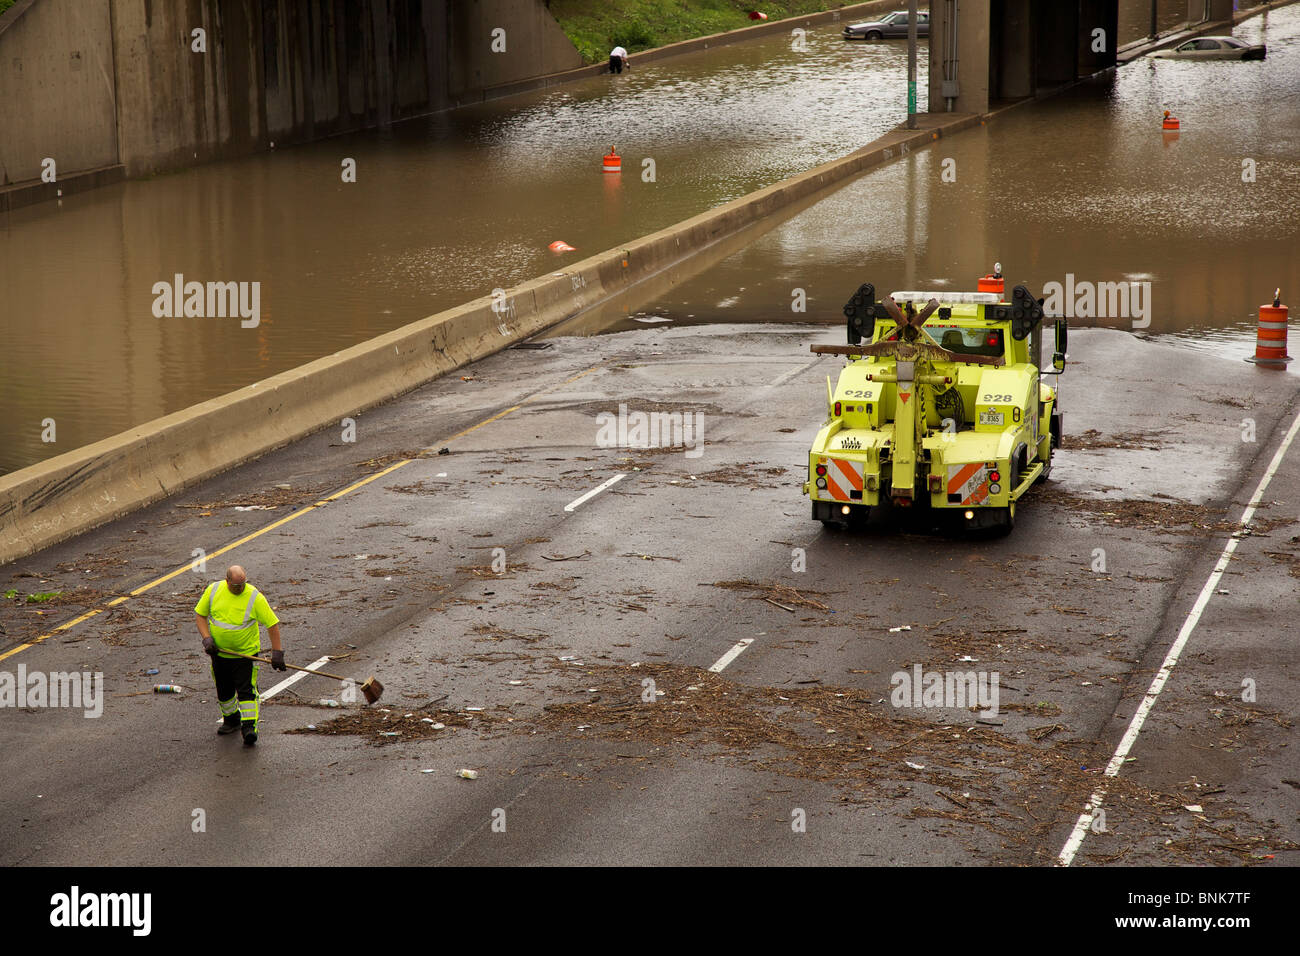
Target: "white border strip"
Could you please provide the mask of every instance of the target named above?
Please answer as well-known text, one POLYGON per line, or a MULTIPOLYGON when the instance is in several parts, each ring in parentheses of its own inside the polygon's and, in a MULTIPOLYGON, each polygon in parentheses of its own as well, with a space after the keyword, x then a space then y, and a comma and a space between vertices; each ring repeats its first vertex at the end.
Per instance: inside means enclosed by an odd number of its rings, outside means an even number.
POLYGON ((565 512, 572 512, 578 507, 587 501, 619 481, 626 477, 626 473, 619 473, 581 496, 563 508, 565 512))
MULTIPOLYGON (((1116 777, 1196 626, 1215 591, 1241 539, 1235 535, 1230 537, 1211 573, 1144 697, 1133 717, 1127 730, 1104 772, 1104 777, 1116 777)), ((1058 865, 1069 866, 1081 846, 1106 795, 1106 788, 1098 788, 1093 794, 1058 857, 1058 865)), ((1242 525, 1248 524, 1262 500, 1262 496, 1281 464, 1300 427, 1300 413, 1297 413, 1240 519, 1242 525)))

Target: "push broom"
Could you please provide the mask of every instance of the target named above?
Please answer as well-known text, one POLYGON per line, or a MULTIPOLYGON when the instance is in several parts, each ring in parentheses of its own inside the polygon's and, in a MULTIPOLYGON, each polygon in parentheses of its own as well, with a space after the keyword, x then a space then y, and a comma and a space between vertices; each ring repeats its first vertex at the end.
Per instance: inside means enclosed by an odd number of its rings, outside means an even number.
MULTIPOLYGON (((384 688, 380 681, 373 675, 360 685, 360 689, 369 705, 379 701, 384 688)), ((303 672, 328 677, 343 682, 348 681, 352 679, 309 668, 302 667, 285 662, 285 667, 303 672)), ((237 656, 270 665, 270 660, 238 652, 223 650, 222 653, 236 654, 237 656)))

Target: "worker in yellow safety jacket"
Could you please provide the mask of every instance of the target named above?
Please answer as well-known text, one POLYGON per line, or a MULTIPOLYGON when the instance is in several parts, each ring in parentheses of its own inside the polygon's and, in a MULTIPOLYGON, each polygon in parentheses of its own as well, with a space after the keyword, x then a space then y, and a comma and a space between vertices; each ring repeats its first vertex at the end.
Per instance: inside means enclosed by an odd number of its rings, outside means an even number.
POLYGON ((257 655, 260 651, 260 625, 267 628, 272 647, 272 668, 281 671, 286 670, 280 636, 279 621, 264 595, 247 581, 244 569, 236 565, 229 568, 224 581, 213 582, 206 589, 195 607, 196 625, 202 638, 204 652, 211 657, 211 671, 223 720, 217 734, 226 735, 241 729, 245 745, 252 746, 257 742, 259 713, 258 664, 237 654, 257 655))

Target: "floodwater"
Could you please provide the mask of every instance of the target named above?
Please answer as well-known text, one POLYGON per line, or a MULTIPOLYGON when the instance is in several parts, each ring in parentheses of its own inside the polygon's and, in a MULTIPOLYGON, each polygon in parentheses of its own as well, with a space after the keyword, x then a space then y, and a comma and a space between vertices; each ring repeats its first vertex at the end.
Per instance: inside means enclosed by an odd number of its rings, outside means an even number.
POLYGON ((978 130, 966 131, 863 175, 692 279, 681 281, 633 316, 590 313, 560 327, 566 333, 643 327, 635 319, 692 323, 804 320, 842 323, 842 306, 862 282, 874 282, 879 295, 901 289, 974 289, 976 280, 1000 260, 1010 283, 1024 282, 1040 296, 1048 282, 1075 285, 1073 326, 1108 326, 1167 336, 1190 346, 1236 357, 1252 355, 1257 309, 1281 286, 1284 300, 1300 301, 1300 4, 1243 22, 1236 35, 1269 45, 1264 63, 1141 61, 1041 103, 1020 106, 978 130), (1124 314, 1077 315, 1083 283, 1139 283, 1140 300, 1124 314), (1160 130, 1166 107, 1182 120, 1176 137, 1160 130), (798 289, 807 297, 807 313, 793 313, 798 289), (944 182, 945 167, 955 173, 955 182, 944 182))
POLYGON ((906 43, 845 43, 831 24, 808 32, 804 50, 786 33, 672 58, 617 76, 603 76, 367 132, 85 193, 0 216, 0 327, 6 333, 0 363, 0 472, 28 465, 245 385, 666 226, 858 148, 902 121, 906 108, 906 43), (178 273, 188 282, 260 282, 258 323, 238 318, 156 317, 154 283, 172 283, 178 273), (624 157, 621 175, 603 175, 600 160, 612 143, 624 157), (342 183, 342 162, 356 159, 356 183, 342 183), (44 419, 54 419, 56 443, 41 442, 44 419), (547 250, 555 239, 577 248, 561 257, 547 250))
MULTIPOLYGON (((635 238, 855 149, 902 121, 905 107, 905 43, 844 43, 831 23, 810 32, 801 51, 787 33, 673 58, 618 77, 604 76, 363 133, 93 191, 0 216, 0 473, 28 465, 249 384, 439 311, 635 238), (258 323, 246 328, 238 317, 158 317, 155 284, 208 282, 259 284, 258 323), (623 174, 601 174, 600 158, 612 142, 623 155, 623 174), (356 160, 357 182, 341 182, 342 163, 356 160), (555 239, 577 247, 563 256, 546 250, 555 239), (41 441, 52 418, 57 442, 41 441)), ((962 287, 1000 258, 1013 278, 1152 281, 1152 330, 1183 333, 1214 348, 1215 334, 1238 335, 1272 287, 1300 288, 1294 254, 1300 200, 1297 7, 1246 22, 1238 32, 1270 43, 1264 64, 1138 63, 1101 84, 1027 108, 867 175, 680 289, 651 310, 677 321, 733 321, 788 316, 793 287, 807 290, 810 317, 830 318, 860 281, 885 289, 948 281, 962 287), (1162 139, 1157 118, 1165 106, 1183 118, 1178 142, 1162 139), (938 180, 944 158, 956 160, 957 183, 938 180), (1255 184, 1240 181, 1245 158, 1258 164, 1255 184)), ((1145 0, 1121 0, 1121 42, 1146 34, 1150 17, 1145 0)), ((1162 31, 1183 19, 1185 3, 1160 0, 1157 15, 1162 31)))

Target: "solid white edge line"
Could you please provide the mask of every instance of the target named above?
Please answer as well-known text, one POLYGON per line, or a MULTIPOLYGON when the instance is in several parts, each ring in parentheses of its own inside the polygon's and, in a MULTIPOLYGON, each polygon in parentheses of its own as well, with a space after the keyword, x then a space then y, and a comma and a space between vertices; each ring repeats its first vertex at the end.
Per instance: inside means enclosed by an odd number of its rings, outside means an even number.
POLYGON ((626 477, 626 473, 619 473, 581 496, 569 504, 565 506, 564 512, 573 512, 576 508, 622 479, 626 477))
MULTIPOLYGON (((1227 568, 1240 540, 1235 534, 1230 537, 1155 677, 1133 717, 1125 734, 1104 772, 1105 777, 1116 777, 1180 656, 1227 568)), ((1087 806, 1078 819, 1070 836, 1058 856, 1058 865, 1069 866, 1085 838, 1106 795, 1106 788, 1098 788, 1091 796, 1087 806)), ((1247 525, 1261 502, 1263 495, 1300 428, 1300 413, 1297 413, 1240 519, 1242 526, 1247 525)))
POLYGON ((719 673, 723 670, 743 652, 746 648, 752 644, 754 639, 750 638, 741 640, 718 659, 712 666, 707 669, 711 672, 719 673))

